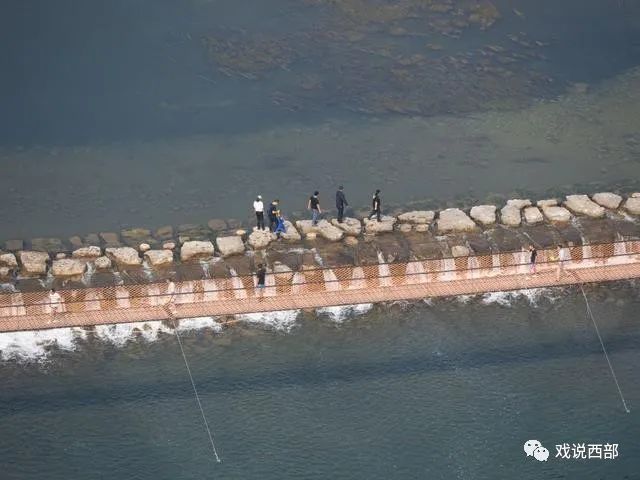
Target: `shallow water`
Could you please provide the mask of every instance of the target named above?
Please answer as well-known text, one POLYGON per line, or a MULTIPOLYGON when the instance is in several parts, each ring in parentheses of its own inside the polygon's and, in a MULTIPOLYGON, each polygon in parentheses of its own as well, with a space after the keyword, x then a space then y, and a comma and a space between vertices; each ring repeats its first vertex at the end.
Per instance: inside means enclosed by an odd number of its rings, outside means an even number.
POLYGON ((639 451, 636 439, 640 421, 637 411, 640 395, 636 369, 640 361, 640 334, 635 313, 639 304, 637 286, 629 282, 586 290, 631 412, 625 414, 579 293, 575 289, 530 291, 385 306, 361 307, 346 317, 333 311, 283 318, 283 324, 270 317, 268 326, 256 323, 215 334, 207 329, 183 333, 185 348, 223 463, 214 462, 174 336, 161 333, 155 341, 108 342, 109 333, 102 331, 102 341, 89 336, 72 351, 53 352, 40 364, 6 359, 0 368, 4 388, 0 391, 0 418, 3 479, 38 478, 46 470, 48 479, 91 478, 261 478, 474 478, 637 478, 639 451), (618 443, 620 456, 615 460, 555 460, 555 443, 618 443), (532 437, 542 442, 552 454, 547 464, 526 458, 521 445, 532 437))
MULTIPOLYGON (((1 47, 0 174, 0 239, 81 234, 124 227, 206 222, 211 217, 248 217, 253 196, 280 197, 285 213, 303 209, 309 192, 319 188, 326 208, 338 183, 344 184, 352 206, 368 206, 371 190, 381 187, 386 204, 429 198, 440 208, 446 202, 496 201, 496 194, 509 195, 515 191, 538 196, 588 188, 638 188, 626 182, 638 175, 638 110, 640 103, 637 73, 624 74, 638 65, 640 29, 637 1, 494 1, 499 17, 487 29, 472 20, 474 2, 447 2, 348 0, 344 2, 281 0, 268 2, 192 1, 84 2, 11 2, 0 20, 4 39, 1 47), (587 83, 588 94, 570 86, 575 82, 587 83)), ((492 19, 486 2, 482 22, 492 19)))

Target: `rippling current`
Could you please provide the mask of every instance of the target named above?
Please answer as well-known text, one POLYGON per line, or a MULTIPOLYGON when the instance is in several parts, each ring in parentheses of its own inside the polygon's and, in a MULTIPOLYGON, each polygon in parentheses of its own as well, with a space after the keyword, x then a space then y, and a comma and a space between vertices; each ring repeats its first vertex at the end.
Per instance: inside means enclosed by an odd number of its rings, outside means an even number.
POLYGON ((175 337, 167 327, 157 322, 141 326, 101 327, 90 332, 62 330, 47 334, 1 334, 0 447, 4 479, 62 479, 148 479, 417 478, 450 479, 539 478, 630 479, 637 478, 640 389, 637 369, 640 364, 640 332, 636 314, 640 301, 636 284, 627 282, 586 289, 631 413, 625 414, 579 291, 572 289, 536 290, 420 302, 247 316, 233 328, 219 329, 211 318, 183 322, 181 329, 186 354, 223 463, 214 461, 175 337), (570 460, 554 458, 556 443, 617 443, 620 456, 614 460, 570 460), (546 464, 525 456, 522 444, 537 438, 551 453, 546 464))

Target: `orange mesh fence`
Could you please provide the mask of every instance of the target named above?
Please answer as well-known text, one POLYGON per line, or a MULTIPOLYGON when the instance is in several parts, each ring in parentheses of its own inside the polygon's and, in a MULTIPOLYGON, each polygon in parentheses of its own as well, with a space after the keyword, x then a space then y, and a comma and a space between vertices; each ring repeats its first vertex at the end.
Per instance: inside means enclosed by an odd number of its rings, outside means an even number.
POLYGON ((268 273, 265 288, 256 288, 254 275, 236 275, 175 282, 176 290, 173 296, 167 295, 167 283, 147 283, 58 290, 63 300, 59 305, 51 305, 47 291, 0 293, 0 331, 166 319, 171 314, 180 317, 191 317, 319 307, 324 306, 505 290, 589 281, 597 281, 640 276, 640 262, 636 256, 640 251, 640 241, 631 240, 612 243, 567 247, 568 261, 560 263, 557 249, 538 250, 535 274, 530 265, 528 250, 465 257, 418 260, 358 266, 350 265, 331 268, 300 268, 295 271, 268 273), (559 268, 563 270, 562 280, 556 280, 559 268), (564 267, 572 273, 565 274, 564 267))

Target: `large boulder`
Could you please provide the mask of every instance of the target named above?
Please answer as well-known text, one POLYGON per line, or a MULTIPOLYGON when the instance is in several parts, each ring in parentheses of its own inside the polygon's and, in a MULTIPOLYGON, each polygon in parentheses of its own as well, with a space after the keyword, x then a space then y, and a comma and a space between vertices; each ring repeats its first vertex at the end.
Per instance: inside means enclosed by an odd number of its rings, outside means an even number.
POLYGON ((542 213, 538 207, 534 206, 524 208, 524 216, 526 223, 531 225, 540 223, 544 221, 544 217, 542 213))
POLYGON ((623 206, 624 209, 631 213, 635 215, 640 215, 640 197, 629 197, 625 202, 623 206))
POLYGON ((293 224, 286 219, 284 223, 286 232, 281 234, 281 238, 287 241, 293 242, 300 241, 302 237, 293 224))
POLYGON ((332 219, 331 222, 334 226, 342 230, 346 236, 360 236, 362 229, 362 225, 359 219, 349 217, 345 217, 342 223, 338 222, 337 219, 332 219))
POLYGON ((236 235, 232 236, 216 237, 216 244, 218 249, 223 257, 227 257, 233 255, 239 254, 243 254, 245 250, 245 247, 241 237, 236 235))
POLYGON ((438 233, 458 232, 473 231, 478 227, 473 220, 464 212, 457 208, 449 208, 439 212, 439 217, 437 221, 437 229, 438 233))
POLYGON ((598 204, 603 207, 614 210, 619 207, 623 199, 621 196, 614 193, 608 192, 600 192, 593 195, 592 200, 598 204))
POLYGON ((371 219, 369 218, 364 218, 365 232, 369 234, 373 234, 393 232, 393 228, 396 222, 396 217, 383 215, 379 223, 376 218, 371 219))
POLYGON ((521 222, 521 214, 520 209, 511 205, 507 205, 501 209, 501 223, 507 226, 514 227, 520 226, 521 222))
POLYGON ((260 230, 255 227, 254 228, 248 239, 248 243, 252 248, 257 249, 262 249, 267 247, 272 241, 276 240, 276 235, 267 229, 265 230, 260 230))
POLYGON ((82 260, 78 259, 60 259, 58 260, 54 260, 52 264, 51 271, 52 275, 59 277, 67 277, 80 276, 86 271, 87 267, 86 262, 82 260))
POLYGON ((522 210, 524 208, 532 205, 531 201, 528 199, 510 199, 509 201, 508 199, 506 205, 509 206, 517 208, 518 210, 522 210))
POLYGON ((401 223, 420 224, 429 224, 434 220, 435 216, 435 211, 411 211, 399 215, 397 220, 401 223))
POLYGON ((490 225, 496 223, 496 206, 492 205, 480 205, 472 207, 470 211, 470 215, 474 220, 483 225, 490 225))
POLYGON ((18 257, 21 267, 21 273, 25 275, 41 275, 46 274, 47 268, 47 263, 50 259, 49 254, 45 252, 25 251, 21 251, 18 253, 18 257))
POLYGON ((111 268, 112 264, 111 260, 106 256, 102 256, 97 258, 93 262, 97 270, 106 270, 111 268))
POLYGON ((542 208, 544 214, 547 219, 552 222, 563 223, 570 221, 571 217, 571 213, 566 208, 558 206, 550 206, 542 208))
POLYGON ((160 267, 167 266, 173 264, 174 259, 172 250, 155 249, 144 251, 144 257, 151 266, 156 267, 160 267))
POLYGON ((142 262, 137 250, 131 247, 112 247, 105 250, 106 255, 113 261, 117 264, 123 266, 133 266, 140 265, 142 262))
POLYGON ((344 231, 325 220, 321 220, 314 226, 311 220, 300 220, 296 222, 296 226, 307 236, 310 233, 315 233, 330 241, 340 241, 344 235, 344 231))
POLYGON ((198 258, 209 257, 213 256, 214 252, 214 244, 210 241, 187 241, 182 244, 180 253, 182 261, 187 261, 198 258))
POLYGON ((567 208, 575 213, 589 216, 595 218, 600 218, 604 216, 605 212, 604 208, 591 200, 587 195, 568 195, 564 204, 567 208))
POLYGON ((0 254, 0 266, 2 266, 10 268, 16 268, 18 265, 17 260, 14 254, 12 253, 4 253, 0 254))
POLYGON ((557 199, 544 199, 536 201, 536 205, 541 208, 551 206, 555 206, 559 205, 557 199))
POLYGON ((102 254, 101 248, 98 246, 87 246, 89 247, 84 247, 76 249, 72 253, 72 258, 99 258, 102 254))

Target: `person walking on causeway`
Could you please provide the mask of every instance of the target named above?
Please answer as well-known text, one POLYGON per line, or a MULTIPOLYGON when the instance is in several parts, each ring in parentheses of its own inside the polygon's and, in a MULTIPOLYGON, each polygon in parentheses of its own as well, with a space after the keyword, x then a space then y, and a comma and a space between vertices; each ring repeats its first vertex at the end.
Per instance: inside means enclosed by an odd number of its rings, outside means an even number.
POLYGON ((277 213, 278 209, 279 201, 280 200, 276 199, 272 201, 268 211, 269 220, 270 224, 269 230, 274 233, 277 223, 277 213))
POLYGON ((371 218, 375 215, 377 217, 377 221, 381 223, 381 204, 380 191, 378 188, 373 196, 372 203, 372 212, 369 217, 370 218, 371 218))
POLYGON ((347 201, 343 190, 344 190, 343 186, 341 185, 336 193, 336 206, 338 213, 338 219, 337 219, 339 223, 343 223, 344 213, 344 208, 349 205, 347 201))
POLYGON ((312 221, 315 227, 318 223, 318 218, 322 212, 320 207, 319 198, 318 199, 319 192, 315 191, 309 199, 308 204, 308 208, 312 213, 312 221))
POLYGON ((256 199, 253 203, 253 207, 256 215, 257 225, 257 230, 265 230, 264 217, 264 206, 261 195, 258 195, 256 199))

